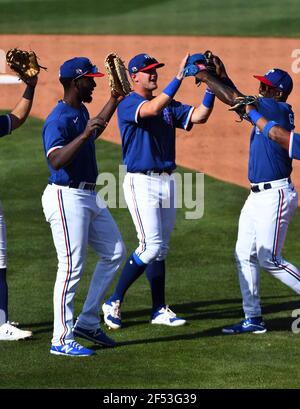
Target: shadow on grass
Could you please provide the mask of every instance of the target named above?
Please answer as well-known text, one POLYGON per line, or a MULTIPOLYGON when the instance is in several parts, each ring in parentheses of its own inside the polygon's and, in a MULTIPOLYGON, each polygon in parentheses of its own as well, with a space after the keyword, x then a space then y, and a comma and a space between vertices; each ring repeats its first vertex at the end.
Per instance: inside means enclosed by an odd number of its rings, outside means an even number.
MULTIPOLYGON (((233 299, 209 300, 180 304, 175 304, 171 306, 171 309, 175 311, 178 316, 183 315, 189 321, 208 319, 242 319, 243 315, 242 304, 242 300, 238 298, 233 299)), ((262 297, 262 305, 263 315, 285 311, 291 311, 300 307, 300 301, 281 301, 285 298, 292 298, 289 296, 269 296, 267 297, 262 297)), ((138 322, 140 323, 133 322, 135 323, 126 322, 127 319, 143 317, 147 314, 150 318, 151 310, 149 309, 141 309, 143 310, 125 311, 122 315, 123 327, 129 327, 132 325, 143 324, 149 321, 145 320, 138 322)))
MULTIPOLYGON (((222 334, 222 329, 225 326, 218 326, 206 330, 195 332, 188 334, 179 334, 168 336, 155 336, 155 338, 149 338, 139 339, 117 342, 116 347, 129 346, 137 345, 142 344, 150 344, 166 342, 177 341, 186 341, 199 339, 203 338, 222 337, 227 338, 231 338, 239 335, 222 334)), ((291 332, 291 318, 281 318, 279 319, 272 319, 267 321, 268 334, 272 331, 291 332)), ((94 345, 90 348, 96 350, 103 349, 103 347, 94 345)), ((250 332, 246 334, 240 334, 244 337, 253 336, 250 332)), ((257 337, 266 335, 262 334, 260 335, 254 335, 257 337)))
MULTIPOLYGON (((142 344, 149 344, 165 342, 188 340, 201 339, 199 338, 207 337, 224 336, 221 331, 222 326, 217 328, 213 328, 205 331, 200 331, 190 334, 179 334, 168 336, 155 336, 155 338, 148 338, 131 340, 125 341, 117 342, 116 348, 124 346, 130 346, 142 344)), ((96 345, 89 348, 96 350, 103 349, 103 347, 96 345)))
POLYGON ((39 334, 48 333, 53 331, 53 322, 51 321, 47 321, 49 322, 30 323, 19 325, 19 328, 24 329, 28 329, 29 327, 32 331, 34 335, 39 334))
MULTIPOLYGON (((228 318, 228 326, 232 323, 237 322, 243 318, 243 312, 241 308, 241 299, 236 298, 232 299, 210 300, 180 304, 175 304, 171 307, 179 316, 182 315, 187 319, 187 326, 194 321, 215 320, 223 320, 228 318)), ((283 296, 273 297, 262 297, 263 312, 265 320, 267 324, 268 331, 291 331, 292 317, 283 317, 268 319, 267 314, 275 313, 285 311, 291 311, 300 307, 299 301, 283 301, 284 298, 290 298, 290 296, 283 296)), ((223 325, 188 334, 178 334, 164 337, 164 336, 159 337, 118 342, 117 346, 121 346, 181 340, 189 340, 206 337, 224 336, 222 332, 223 325)), ((149 323, 149 319, 144 319, 145 315, 150 317, 151 309, 141 309, 139 310, 129 311, 122 313, 122 325, 123 329, 141 326, 149 323), (140 317, 144 318, 140 320, 135 320, 140 317), (129 321, 134 318, 134 321, 129 321)), ((30 323, 24 324, 21 327, 32 329, 34 334, 52 333, 53 327, 53 322, 30 323)), ((95 350, 103 347, 94 346, 95 350)))

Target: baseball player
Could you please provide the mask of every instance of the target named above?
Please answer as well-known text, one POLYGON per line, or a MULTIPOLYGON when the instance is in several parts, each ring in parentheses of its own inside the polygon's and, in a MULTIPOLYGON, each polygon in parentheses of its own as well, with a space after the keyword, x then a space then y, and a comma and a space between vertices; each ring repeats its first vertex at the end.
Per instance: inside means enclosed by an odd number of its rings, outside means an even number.
POLYGON ((112 347, 116 344, 100 329, 99 312, 102 299, 116 272, 125 257, 125 248, 118 228, 107 208, 99 203, 95 190, 95 185, 98 174, 95 151, 95 140, 104 130, 118 104, 118 97, 113 94, 96 118, 89 119, 89 113, 84 103, 92 102, 92 96, 96 83, 94 78, 103 76, 87 57, 76 57, 64 62, 60 68, 60 81, 64 88, 64 97, 58 103, 45 121, 43 132, 44 149, 50 173, 49 182, 43 194, 42 203, 46 219, 50 224, 58 261, 58 268, 54 291, 54 329, 50 353, 56 355, 79 356, 90 356, 95 352, 82 346, 74 340, 74 336, 83 338, 103 346, 112 347), (74 326, 73 320, 74 310, 74 296, 83 271, 88 243, 99 257, 82 310, 74 326))
MULTIPOLYGON (((262 317, 259 292, 260 273, 259 268, 263 268, 299 294, 300 290, 300 271, 293 265, 282 258, 281 252, 289 224, 297 207, 298 195, 291 181, 292 161, 285 149, 271 139, 265 137, 257 126, 254 126, 251 135, 248 174, 251 187, 251 192, 241 212, 235 253, 243 302, 245 319, 236 324, 223 328, 224 333, 230 334, 250 332, 257 333, 265 333, 267 329, 262 317)), ((259 92, 260 96, 258 113, 254 110, 251 120, 255 125, 257 120, 255 113, 263 116, 269 120, 273 120, 290 133, 294 127, 294 116, 290 105, 286 101, 293 88, 293 82, 288 73, 275 67, 262 76, 253 76, 260 81, 259 92)), ((226 85, 206 72, 202 71, 196 74, 199 79, 207 84, 222 101, 230 105, 234 105, 236 97, 242 95, 239 91, 226 85)), ((228 74, 224 70, 224 78, 228 74)))
MULTIPOLYGON (((8 287, 6 278, 7 268, 7 254, 6 231, 6 226, 2 206, 0 202, 0 341, 11 341, 28 338, 32 336, 32 332, 27 330, 22 330, 16 327, 17 324, 8 322, 8 287)), ((0 116, 0 137, 10 134, 14 130, 18 128, 26 121, 31 109, 34 97, 35 88, 38 80, 37 76, 26 81, 26 88, 21 98, 14 109, 8 114, 0 116)))
POLYGON ((128 68, 133 84, 134 91, 122 100, 118 107, 118 122, 122 141, 123 161, 127 168, 123 186, 125 199, 137 232, 139 244, 129 257, 125 265, 113 294, 102 307, 106 324, 113 329, 121 328, 121 318, 120 307, 126 292, 145 270, 150 285, 152 297, 152 308, 151 323, 172 326, 184 325, 186 321, 178 317, 165 303, 165 259, 168 253, 170 236, 175 223, 176 211, 174 203, 175 193, 175 179, 173 173, 176 168, 175 157, 175 139, 176 127, 189 131, 195 123, 205 123, 212 112, 215 95, 207 90, 201 105, 197 108, 175 101, 174 97, 181 84, 183 77, 183 71, 187 56, 181 62, 177 75, 163 91, 157 96, 152 95, 157 88, 158 73, 157 69, 165 65, 147 54, 143 53, 137 55, 130 60, 128 68))

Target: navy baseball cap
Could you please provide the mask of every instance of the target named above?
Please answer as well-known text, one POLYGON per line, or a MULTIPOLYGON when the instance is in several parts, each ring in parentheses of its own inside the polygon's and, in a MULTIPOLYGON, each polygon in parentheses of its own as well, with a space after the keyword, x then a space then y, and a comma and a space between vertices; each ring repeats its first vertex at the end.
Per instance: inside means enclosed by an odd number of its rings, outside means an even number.
POLYGON ((284 92, 284 93, 288 95, 292 92, 293 86, 293 81, 289 74, 287 72, 277 68, 275 68, 270 70, 263 76, 255 75, 253 76, 261 82, 271 87, 273 87, 284 92))
POLYGON ((130 74, 134 74, 140 71, 144 72, 145 71, 155 68, 159 68, 164 66, 165 64, 164 63, 160 63, 154 58, 148 55, 148 54, 143 53, 137 55, 130 60, 128 66, 128 70, 130 74))
POLYGON ((89 59, 85 57, 76 57, 66 61, 61 65, 59 75, 60 78, 70 78, 75 79, 79 78, 83 76, 94 77, 103 77, 105 74, 100 73, 95 65, 93 65, 89 59))

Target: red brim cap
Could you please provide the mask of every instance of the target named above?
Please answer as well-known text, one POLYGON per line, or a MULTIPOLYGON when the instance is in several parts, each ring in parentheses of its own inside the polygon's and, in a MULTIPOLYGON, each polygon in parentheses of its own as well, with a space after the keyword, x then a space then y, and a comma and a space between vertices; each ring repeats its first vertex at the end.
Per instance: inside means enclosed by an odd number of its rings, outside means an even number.
POLYGON ((275 87, 273 83, 264 77, 265 76, 254 75, 253 77, 257 79, 261 82, 271 87, 275 87))
POLYGON ((143 71, 142 72, 150 70, 154 68, 159 68, 164 66, 166 64, 162 63, 154 63, 152 64, 147 66, 139 70, 139 71, 143 71))
POLYGON ((105 74, 98 72, 96 73, 89 73, 84 75, 84 76, 89 77, 101 77, 105 76, 105 74))

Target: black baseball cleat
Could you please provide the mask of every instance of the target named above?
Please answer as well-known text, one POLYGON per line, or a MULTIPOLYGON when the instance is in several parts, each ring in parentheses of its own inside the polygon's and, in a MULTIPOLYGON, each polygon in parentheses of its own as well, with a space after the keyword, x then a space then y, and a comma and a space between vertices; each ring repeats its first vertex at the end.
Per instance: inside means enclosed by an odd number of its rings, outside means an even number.
POLYGON ((89 330, 81 327, 77 326, 75 326, 73 332, 75 336, 86 339, 95 343, 101 345, 105 347, 114 347, 116 346, 116 342, 105 334, 100 327, 95 330, 89 330))

